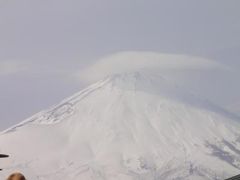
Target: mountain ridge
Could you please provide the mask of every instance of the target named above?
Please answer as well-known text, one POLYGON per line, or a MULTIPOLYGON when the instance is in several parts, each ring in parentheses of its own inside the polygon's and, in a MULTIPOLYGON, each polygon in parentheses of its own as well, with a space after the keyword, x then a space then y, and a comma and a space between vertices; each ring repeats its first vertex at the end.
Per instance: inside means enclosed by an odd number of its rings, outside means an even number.
POLYGON ((50 175, 46 179, 55 179, 59 176, 70 180, 75 172, 78 179, 151 179, 193 179, 199 180, 219 178, 225 175, 234 175, 240 168, 240 124, 236 121, 237 117, 232 118, 224 111, 205 101, 198 98, 165 79, 155 75, 137 72, 114 75, 96 83, 68 98, 50 109, 39 113, 16 126, 7 130, 0 135, 0 144, 3 150, 11 153, 16 160, 9 162, 9 169, 18 167, 34 179, 40 178, 44 179, 47 171, 50 175), (14 144, 23 143, 22 153, 16 152, 14 144), (56 166, 64 171, 56 173, 56 166), (45 163, 48 168, 43 168, 45 163), (28 162, 34 163, 28 166, 28 162))

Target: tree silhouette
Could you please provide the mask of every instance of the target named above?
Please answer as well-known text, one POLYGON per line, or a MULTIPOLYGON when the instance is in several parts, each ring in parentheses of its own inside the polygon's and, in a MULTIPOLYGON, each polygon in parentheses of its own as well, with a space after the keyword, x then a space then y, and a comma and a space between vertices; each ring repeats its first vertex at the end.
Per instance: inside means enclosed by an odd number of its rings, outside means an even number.
MULTIPOLYGON (((5 154, 0 154, 0 158, 8 158, 10 156, 5 154)), ((0 169, 1 172, 3 170, 1 169, 0 169)))

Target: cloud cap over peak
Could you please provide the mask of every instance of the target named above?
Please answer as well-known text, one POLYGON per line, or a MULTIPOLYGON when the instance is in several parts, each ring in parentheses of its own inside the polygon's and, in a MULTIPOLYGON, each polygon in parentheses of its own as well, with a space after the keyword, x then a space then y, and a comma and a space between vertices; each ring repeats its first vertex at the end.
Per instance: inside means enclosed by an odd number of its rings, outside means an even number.
POLYGON ((77 77, 82 81, 87 82, 87 83, 96 81, 105 77, 109 75, 140 71, 145 70, 159 70, 157 71, 166 70, 188 70, 211 69, 226 69, 223 65, 211 60, 205 58, 186 55, 180 54, 171 54, 151 52, 147 52, 141 51, 142 52, 132 51, 125 52, 121 52, 110 55, 102 58, 82 71, 77 73, 77 77))

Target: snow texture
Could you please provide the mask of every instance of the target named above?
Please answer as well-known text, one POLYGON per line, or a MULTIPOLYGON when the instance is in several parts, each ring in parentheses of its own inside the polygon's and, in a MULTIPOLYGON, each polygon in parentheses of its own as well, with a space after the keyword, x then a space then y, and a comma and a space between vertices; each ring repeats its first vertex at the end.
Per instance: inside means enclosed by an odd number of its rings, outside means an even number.
POLYGON ((0 179, 4 179, 11 171, 22 171, 30 180, 54 180, 58 179, 77 180, 220 180, 239 173, 240 169, 240 118, 205 100, 201 100, 193 94, 182 89, 174 83, 154 74, 138 72, 134 73, 127 73, 110 76, 92 85, 48 110, 39 113, 17 125, 2 132, 0 136, 0 153, 8 153, 12 158, 0 160, 0 167, 4 169, 0 174, 0 179))

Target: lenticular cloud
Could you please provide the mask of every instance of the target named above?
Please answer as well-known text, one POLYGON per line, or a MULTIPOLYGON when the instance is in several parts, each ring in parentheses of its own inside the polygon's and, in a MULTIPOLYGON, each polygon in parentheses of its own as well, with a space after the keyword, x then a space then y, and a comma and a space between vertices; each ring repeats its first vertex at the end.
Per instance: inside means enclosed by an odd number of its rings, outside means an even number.
POLYGON ((128 51, 130 52, 123 52, 114 54, 103 58, 98 61, 76 75, 83 81, 92 82, 98 80, 106 76, 115 74, 119 74, 128 72, 132 72, 148 70, 159 70, 157 71, 165 70, 169 70, 180 69, 184 70, 189 69, 224 69, 224 66, 212 60, 204 58, 178 54, 169 54, 149 52, 134 52, 128 51))

